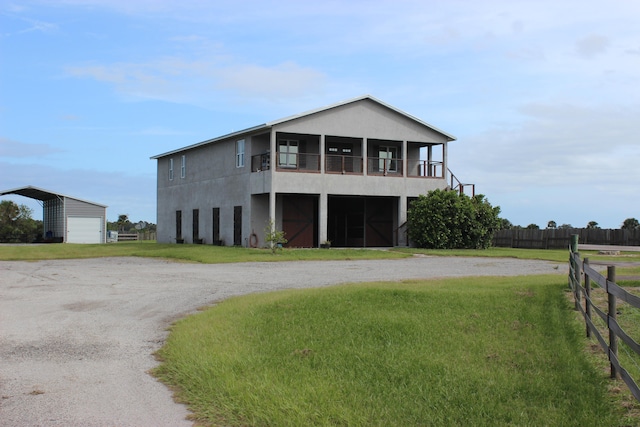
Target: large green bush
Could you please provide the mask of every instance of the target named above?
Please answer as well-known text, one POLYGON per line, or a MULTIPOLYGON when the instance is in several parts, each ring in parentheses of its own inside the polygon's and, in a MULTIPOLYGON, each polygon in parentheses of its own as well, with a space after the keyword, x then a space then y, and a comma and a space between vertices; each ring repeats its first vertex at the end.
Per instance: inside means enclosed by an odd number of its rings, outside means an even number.
POLYGON ((416 247, 434 249, 482 249, 490 247, 494 231, 500 227, 499 207, 492 207, 482 194, 471 197, 454 191, 436 190, 420 196, 417 200, 412 202, 408 211, 408 231, 410 240, 416 247))

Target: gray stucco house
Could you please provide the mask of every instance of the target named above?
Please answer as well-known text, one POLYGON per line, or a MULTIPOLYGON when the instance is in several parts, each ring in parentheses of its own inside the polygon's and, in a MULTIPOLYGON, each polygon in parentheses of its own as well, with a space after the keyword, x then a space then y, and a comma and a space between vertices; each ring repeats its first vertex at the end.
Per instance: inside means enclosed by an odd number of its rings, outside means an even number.
POLYGON ((461 187, 447 168, 447 145, 455 137, 370 96, 358 98, 239 131, 151 157, 157 161, 157 241, 163 243, 175 242, 236 245, 264 247, 264 231, 271 217, 277 229, 284 231, 290 247, 317 247, 326 240, 339 247, 382 247, 407 245, 405 227, 408 206, 413 199, 434 189, 461 187))

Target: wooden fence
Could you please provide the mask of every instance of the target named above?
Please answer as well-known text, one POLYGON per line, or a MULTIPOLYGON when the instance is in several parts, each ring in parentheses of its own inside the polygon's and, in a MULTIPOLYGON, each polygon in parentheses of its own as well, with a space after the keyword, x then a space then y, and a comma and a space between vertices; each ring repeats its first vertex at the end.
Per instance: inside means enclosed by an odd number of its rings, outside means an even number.
POLYGON ((571 235, 578 235, 580 242, 584 244, 634 246, 640 246, 640 230, 605 229, 509 229, 507 230, 499 230, 494 233, 493 242, 493 246, 500 247, 539 249, 566 249, 571 244, 571 235))
POLYGON ((156 240, 156 231, 144 231, 146 232, 130 233, 118 233, 117 238, 117 242, 123 241, 127 241, 150 240, 156 240))
POLYGON ((612 378, 621 378, 627 385, 635 398, 640 402, 640 389, 630 374, 620 363, 618 356, 618 338, 626 344, 626 348, 635 354, 631 354, 632 360, 640 360, 640 345, 624 331, 618 322, 617 316, 618 312, 617 305, 618 300, 624 301, 634 309, 640 309, 640 297, 630 293, 615 283, 615 266, 607 266, 607 277, 603 276, 589 265, 589 259, 582 261, 577 250, 578 239, 573 238, 571 244, 569 282, 570 287, 573 292, 576 309, 581 312, 585 320, 587 337, 595 336, 600 345, 608 356, 612 378), (607 311, 602 310, 593 302, 592 293, 594 285, 604 290, 607 296, 607 311), (606 325, 605 329, 608 333, 608 342, 593 321, 592 314, 595 313, 606 325))

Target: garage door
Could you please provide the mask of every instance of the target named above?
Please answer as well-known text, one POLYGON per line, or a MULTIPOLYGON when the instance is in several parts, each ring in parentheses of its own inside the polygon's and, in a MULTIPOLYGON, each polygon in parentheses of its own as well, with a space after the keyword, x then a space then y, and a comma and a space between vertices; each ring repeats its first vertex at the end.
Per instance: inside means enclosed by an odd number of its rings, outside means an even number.
POLYGON ((67 224, 67 243, 102 243, 102 218, 98 217, 97 218, 85 217, 69 217, 67 224))

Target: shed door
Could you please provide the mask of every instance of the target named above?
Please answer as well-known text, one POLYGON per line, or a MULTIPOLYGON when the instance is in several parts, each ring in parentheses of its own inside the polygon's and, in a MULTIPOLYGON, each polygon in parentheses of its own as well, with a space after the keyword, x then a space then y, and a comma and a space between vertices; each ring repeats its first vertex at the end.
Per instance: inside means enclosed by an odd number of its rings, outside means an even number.
POLYGON ((67 221, 67 243, 102 243, 102 217, 69 217, 67 221))

